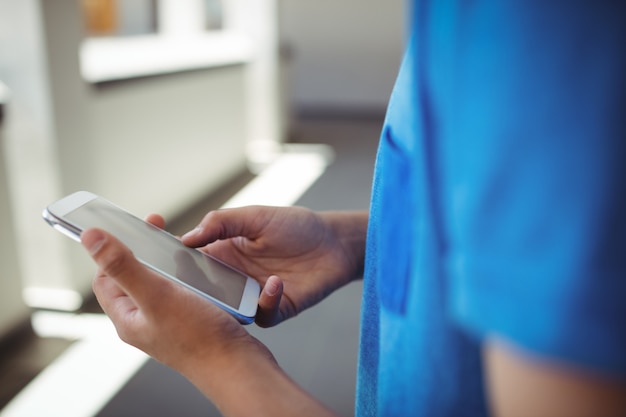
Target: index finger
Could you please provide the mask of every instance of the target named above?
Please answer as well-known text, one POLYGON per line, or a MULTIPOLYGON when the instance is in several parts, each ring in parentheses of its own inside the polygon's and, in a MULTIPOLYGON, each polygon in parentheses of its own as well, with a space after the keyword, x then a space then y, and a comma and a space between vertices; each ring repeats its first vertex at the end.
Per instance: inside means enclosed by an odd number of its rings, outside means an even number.
POLYGON ((203 246, 218 240, 242 236, 250 239, 254 239, 259 236, 270 220, 275 212, 274 208, 255 206, 249 206, 240 208, 215 210, 206 214, 201 222, 196 228, 182 236, 182 242, 188 246, 196 247, 203 246))

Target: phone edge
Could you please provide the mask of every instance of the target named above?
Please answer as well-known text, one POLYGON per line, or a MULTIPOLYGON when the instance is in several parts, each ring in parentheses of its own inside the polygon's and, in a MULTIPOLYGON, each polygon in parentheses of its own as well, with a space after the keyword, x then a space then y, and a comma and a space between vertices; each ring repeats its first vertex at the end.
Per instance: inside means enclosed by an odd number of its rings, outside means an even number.
MULTIPOLYGON (((252 323, 258 310, 258 298, 260 294, 260 284, 255 279, 231 266, 224 264, 230 268, 235 270, 246 277, 246 281, 239 306, 235 309, 227 304, 187 284, 176 277, 154 268, 152 265, 137 258, 139 262, 160 275, 168 279, 175 281, 198 294, 210 302, 227 311, 240 323, 246 325, 252 323), (254 311, 247 309, 246 313, 254 312, 251 317, 241 311, 241 307, 250 303, 251 298, 255 299, 254 311)), ((80 235, 83 230, 63 220, 61 216, 79 208, 93 199, 104 198, 87 191, 77 191, 53 202, 46 207, 42 212, 42 217, 49 225, 62 234, 77 242, 81 242, 80 235), (74 201, 72 205, 68 206, 67 200, 72 197, 79 202, 74 201), (59 211, 58 215, 54 214, 54 211, 59 211)), ((225 264, 222 261, 211 256, 203 253, 203 255, 212 258, 220 263, 225 264)), ((137 217, 121 207, 115 206, 130 214, 134 217, 137 217)), ((115 204, 106 200, 110 204, 115 204)))

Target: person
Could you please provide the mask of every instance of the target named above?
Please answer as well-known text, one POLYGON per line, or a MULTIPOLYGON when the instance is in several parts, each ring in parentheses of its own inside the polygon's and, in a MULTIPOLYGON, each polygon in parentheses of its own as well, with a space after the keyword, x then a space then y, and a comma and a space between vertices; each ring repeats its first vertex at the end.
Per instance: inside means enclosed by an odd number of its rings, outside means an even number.
MULTIPOLYGON (((260 326, 274 326, 310 307, 341 286, 364 275, 356 413, 365 416, 626 416, 626 172, 626 6, 617 1, 414 1, 410 10, 412 22, 406 51, 382 131, 369 212, 314 212, 303 208, 247 207, 209 212, 197 228, 182 237, 183 242, 218 257, 258 278, 263 285, 257 321, 260 326)), ((147 270, 110 234, 96 228, 84 232, 81 240, 99 267, 93 290, 122 339, 182 373, 228 416, 332 415, 331 411, 296 385, 279 367, 266 347, 247 333, 232 317, 193 293, 147 270)), ((148 220, 162 228, 164 219, 153 214, 148 220)))

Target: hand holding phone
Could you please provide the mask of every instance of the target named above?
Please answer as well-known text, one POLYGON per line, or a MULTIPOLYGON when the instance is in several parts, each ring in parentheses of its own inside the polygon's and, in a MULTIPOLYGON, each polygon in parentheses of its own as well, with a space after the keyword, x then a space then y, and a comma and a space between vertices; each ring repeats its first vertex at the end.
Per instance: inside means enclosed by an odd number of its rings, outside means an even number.
POLYGON ((172 235, 134 216, 104 199, 88 192, 79 191, 51 204, 43 212, 44 219, 56 229, 75 240, 79 241, 81 232, 87 229, 97 227, 111 233, 131 250, 139 261, 151 269, 199 294, 228 312, 245 324, 252 323, 256 314, 260 285, 256 280, 222 262, 195 249, 187 247, 172 235))

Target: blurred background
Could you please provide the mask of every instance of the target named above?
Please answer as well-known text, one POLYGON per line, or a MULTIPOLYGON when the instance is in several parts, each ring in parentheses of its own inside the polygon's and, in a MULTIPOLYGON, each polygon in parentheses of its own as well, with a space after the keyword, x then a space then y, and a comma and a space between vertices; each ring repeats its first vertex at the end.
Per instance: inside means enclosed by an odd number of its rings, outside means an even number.
MULTIPOLYGON (((90 294, 94 267, 78 245, 50 229, 41 218, 41 210, 52 201, 77 190, 92 190, 140 216, 150 212, 162 212, 174 234, 192 228, 208 210, 229 205, 254 204, 302 205, 317 210, 367 208, 378 136, 403 49, 404 3, 359 0, 0 0, 0 313, 0 416, 30 416, 219 415, 209 402, 178 375, 119 342, 90 294)), ((274 329, 262 330, 250 325, 249 330, 270 347, 283 367, 298 382, 341 415, 353 414, 360 294, 358 281, 339 291, 317 307, 274 329)))

